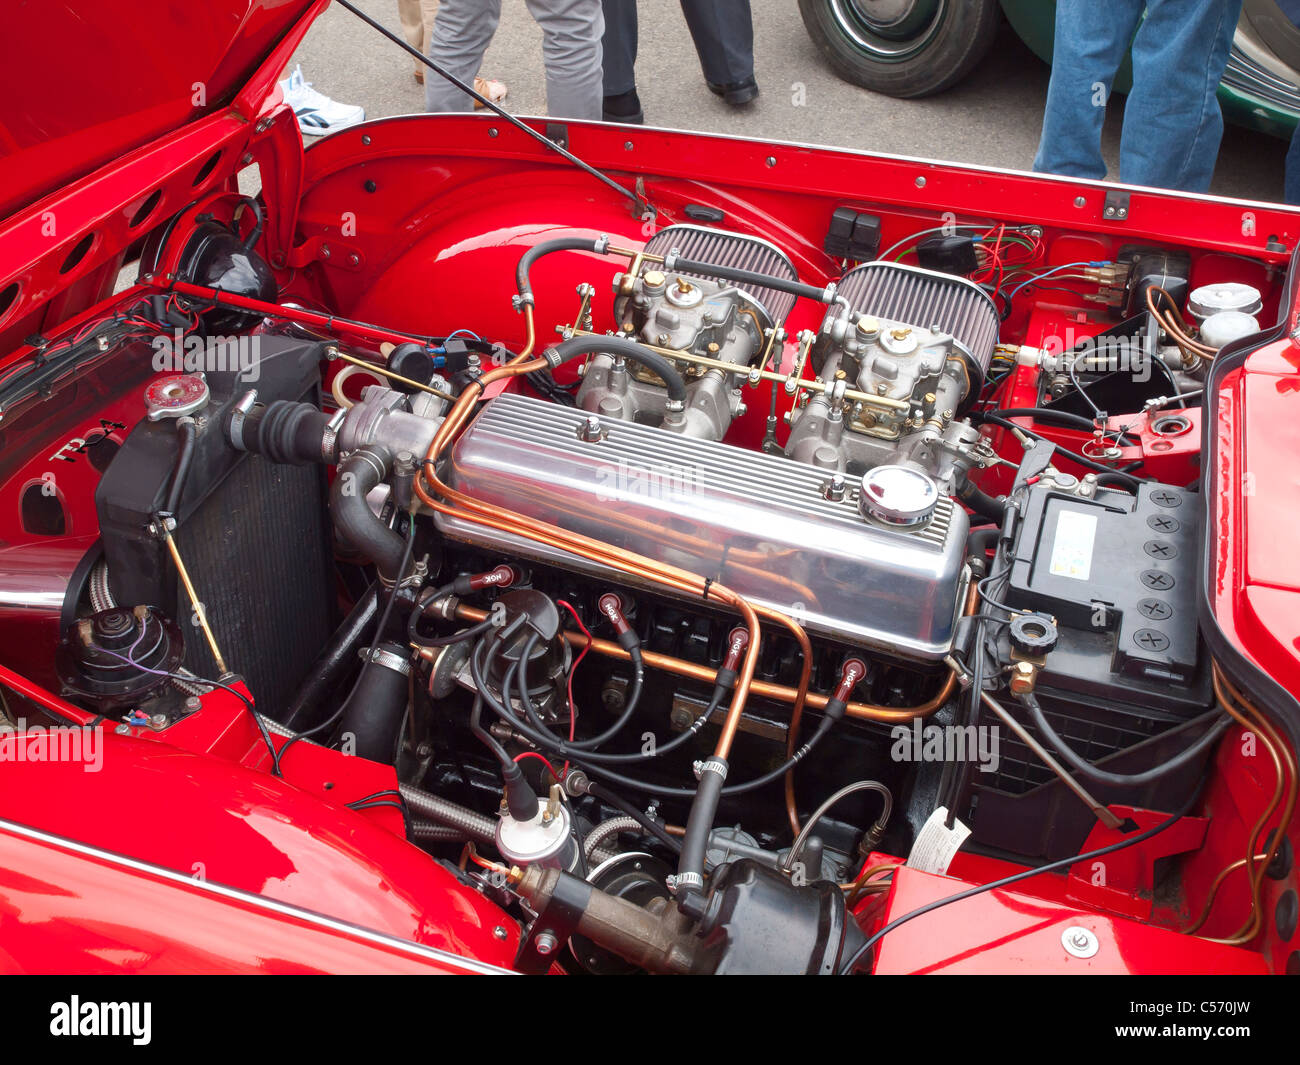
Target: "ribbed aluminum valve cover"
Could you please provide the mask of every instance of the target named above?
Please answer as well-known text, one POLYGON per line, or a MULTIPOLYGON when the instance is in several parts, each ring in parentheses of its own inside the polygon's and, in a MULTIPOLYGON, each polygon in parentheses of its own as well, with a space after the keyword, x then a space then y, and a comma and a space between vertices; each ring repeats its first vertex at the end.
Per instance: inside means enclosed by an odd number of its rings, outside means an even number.
MULTIPOLYGON (((449 484, 462 493, 710 578, 755 602, 788 612, 814 633, 910 659, 935 660, 949 651, 964 589, 964 552, 968 523, 964 510, 942 495, 929 522, 911 529, 887 528, 859 516, 855 490, 836 500, 827 498, 828 473, 802 463, 620 420, 605 420, 600 439, 584 439, 585 413, 527 397, 507 393, 491 401, 454 446, 449 484)), ((609 578, 615 586, 635 583, 616 571, 515 535, 439 514, 439 529, 455 539, 609 578)))

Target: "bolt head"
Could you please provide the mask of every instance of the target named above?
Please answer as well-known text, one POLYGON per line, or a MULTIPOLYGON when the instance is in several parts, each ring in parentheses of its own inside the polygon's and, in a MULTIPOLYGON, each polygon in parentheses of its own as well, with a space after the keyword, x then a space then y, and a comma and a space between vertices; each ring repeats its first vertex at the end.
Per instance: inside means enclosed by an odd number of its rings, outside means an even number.
POLYGON ((547 931, 538 935, 534 941, 534 947, 537 953, 544 956, 548 956, 554 953, 558 946, 558 941, 552 932, 547 931))

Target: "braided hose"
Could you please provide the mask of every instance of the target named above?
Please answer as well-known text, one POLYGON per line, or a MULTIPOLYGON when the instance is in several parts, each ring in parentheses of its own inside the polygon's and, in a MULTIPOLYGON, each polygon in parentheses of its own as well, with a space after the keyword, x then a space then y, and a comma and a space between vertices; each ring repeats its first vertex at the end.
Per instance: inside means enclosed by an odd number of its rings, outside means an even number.
POLYGON ((600 844, 610 837, 623 832, 634 831, 641 835, 646 831, 639 821, 629 816, 617 816, 601 823, 591 830, 585 838, 583 846, 584 857, 589 863, 597 850, 600 844))

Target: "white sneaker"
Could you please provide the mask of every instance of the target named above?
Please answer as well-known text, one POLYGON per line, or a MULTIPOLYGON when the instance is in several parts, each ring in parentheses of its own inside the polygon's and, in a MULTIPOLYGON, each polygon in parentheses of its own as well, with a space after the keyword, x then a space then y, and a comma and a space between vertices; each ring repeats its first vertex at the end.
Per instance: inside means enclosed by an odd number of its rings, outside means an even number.
POLYGON ((364 121, 366 112, 362 106, 342 104, 313 89, 311 83, 304 81, 300 66, 296 66, 291 76, 279 83, 287 103, 294 110, 302 135, 321 136, 344 129, 364 121))

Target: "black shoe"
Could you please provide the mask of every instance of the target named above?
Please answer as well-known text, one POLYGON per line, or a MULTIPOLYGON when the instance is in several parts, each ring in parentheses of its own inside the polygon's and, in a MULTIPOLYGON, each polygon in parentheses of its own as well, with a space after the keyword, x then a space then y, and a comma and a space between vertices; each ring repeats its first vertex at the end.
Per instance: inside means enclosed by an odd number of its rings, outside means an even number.
POLYGON ((712 83, 707 83, 711 92, 724 98, 727 104, 737 107, 752 103, 759 95, 759 88, 755 78, 752 76, 742 81, 723 85, 712 83))
POLYGON ((644 124, 644 115, 636 89, 632 91, 614 96, 605 96, 603 102, 603 120, 609 122, 639 125, 644 124))

